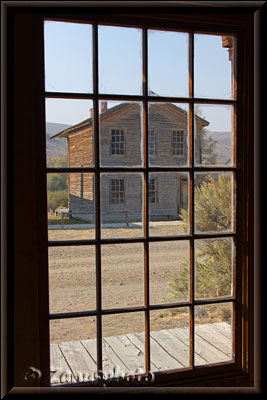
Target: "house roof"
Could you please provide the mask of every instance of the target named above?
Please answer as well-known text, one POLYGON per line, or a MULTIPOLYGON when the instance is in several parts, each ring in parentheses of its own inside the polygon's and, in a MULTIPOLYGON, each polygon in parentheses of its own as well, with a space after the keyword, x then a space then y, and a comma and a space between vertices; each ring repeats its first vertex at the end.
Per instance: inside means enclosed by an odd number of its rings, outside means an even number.
MULTIPOLYGON (((69 135, 76 132, 77 131, 84 127, 92 125, 93 118, 89 118, 76 124, 60 132, 55 135, 50 137, 50 139, 67 137, 69 135)), ((108 109, 100 114, 100 120, 103 119, 113 113, 123 109, 132 104, 134 103, 130 103, 124 102, 126 103, 121 103, 108 109)), ((170 103, 166 103, 170 107, 177 111, 181 112, 182 114, 187 115, 187 112, 181 108, 175 105, 170 103)), ((202 118, 196 115, 197 120, 205 126, 209 125, 209 122, 202 118)), ((157 104, 159 103, 155 103, 153 104, 157 104)))

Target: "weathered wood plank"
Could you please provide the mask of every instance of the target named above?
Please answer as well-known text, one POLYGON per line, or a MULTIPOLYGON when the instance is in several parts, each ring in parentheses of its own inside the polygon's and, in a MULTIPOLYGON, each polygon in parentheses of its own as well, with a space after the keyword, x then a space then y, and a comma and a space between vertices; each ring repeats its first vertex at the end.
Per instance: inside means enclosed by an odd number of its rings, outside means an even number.
MULTIPOLYGON (((197 333, 198 326, 196 326, 195 345, 195 364, 198 365, 209 363, 221 362, 230 360, 228 356, 219 349, 218 349, 201 337, 197 333), (200 358, 196 356, 202 357, 200 358)), ((176 328, 171 330, 173 334, 182 340, 189 346, 189 341, 188 330, 181 328, 176 328)))
MULTIPOLYGON (((183 342, 188 349, 189 349, 189 330, 186 328, 173 328, 175 329, 170 329, 169 332, 178 339, 183 342)), ((207 363, 207 360, 202 356, 201 356, 195 351, 194 357, 196 366, 197 365, 199 365, 207 363)))
MULTIPOLYGON (((114 375, 114 368, 116 377, 120 374, 141 372, 145 370, 144 340, 144 334, 140 332, 103 338, 103 369, 104 373, 114 375)), ((51 370, 56 370, 58 375, 62 372, 73 382, 84 379, 84 373, 92 379, 97 369, 96 364, 97 356, 96 339, 84 339, 86 340, 71 342, 66 342, 59 344, 51 344, 50 348, 51 370)), ((154 371, 183 368, 189 366, 189 332, 188 328, 177 328, 173 329, 164 329, 160 331, 152 331, 150 339, 151 357, 151 370, 154 371)), ((225 323, 224 324, 216 323, 218 324, 201 325, 197 325, 195 329, 195 365, 202 365, 219 362, 230 361, 232 357, 232 339, 231 326, 225 323)), ((53 377, 51 382, 54 386, 57 382, 53 383, 53 377)))
POLYGON ((181 364, 185 367, 188 367, 190 364, 190 356, 189 347, 188 347, 182 342, 171 334, 168 330, 162 329, 164 330, 158 331, 153 331, 151 332, 151 336, 173 357, 181 364))
MULTIPOLYGON (((143 370, 143 373, 145 370, 144 361, 144 357, 140 357, 140 352, 136 352, 137 349, 135 347, 135 354, 133 354, 133 350, 132 347, 134 346, 130 346, 125 340, 121 340, 122 335, 116 337, 114 336, 105 338, 105 341, 110 345, 112 349, 116 354, 123 362, 127 367, 129 371, 135 373, 139 370, 143 370)), ((128 338, 129 343, 131 344, 129 340, 128 338)))
POLYGON ((213 330, 215 330, 230 340, 232 340, 232 326, 229 324, 225 322, 220 322, 222 323, 218 323, 208 324, 211 325, 213 330))
POLYGON ((91 376, 96 373, 97 369, 96 368, 96 364, 92 358, 83 346, 78 340, 74 342, 66 342, 59 344, 61 350, 69 365, 70 365, 75 377, 77 377, 77 380, 86 380, 86 375, 91 376))
MULTIPOLYGON (((105 342, 104 344, 103 342, 102 353, 103 370, 108 371, 112 371, 115 366, 114 361, 115 356, 111 349, 109 352, 109 347, 105 346, 105 342)), ((91 356, 94 360, 96 363, 97 361, 97 356, 96 339, 86 339, 81 342, 91 356)))
POLYGON ((56 384, 60 384, 60 376, 62 373, 67 374, 68 378, 69 377, 73 376, 73 381, 77 381, 74 377, 73 371, 70 369, 68 364, 62 353, 58 344, 51 344, 50 347, 50 371, 54 374, 51 378, 51 384, 55 385, 56 384), (55 370, 55 375, 54 373, 55 370))
MULTIPOLYGON (((127 334, 126 336, 131 342, 133 344, 143 353, 144 353, 144 340, 143 335, 139 335, 139 338, 136 334, 132 333, 131 334, 127 334)), ((151 359, 151 369, 154 371, 158 371, 159 369, 151 359)))
MULTIPOLYGON (((195 336, 195 351, 201 356, 207 360, 207 363, 215 363, 227 361, 229 360, 229 356, 222 352, 212 345, 205 340, 196 333, 195 336)), ((196 363, 196 365, 200 365, 198 364, 196 363)))
POLYGON ((222 335, 216 328, 215 331, 212 327, 212 324, 208 325, 200 325, 196 327, 196 333, 205 340, 221 351, 225 353, 227 356, 232 357, 232 341, 227 338, 227 337, 222 335))
POLYGON ((103 372, 108 374, 111 373, 112 375, 114 368, 115 368, 117 372, 115 373, 120 375, 120 373, 124 374, 129 371, 127 367, 124 363, 120 358, 115 352, 105 338, 103 341, 103 372))
POLYGON ((97 360, 97 354, 96 339, 94 338, 92 339, 85 339, 81 341, 82 344, 90 355, 96 364, 97 360))
POLYGON ((151 338, 150 342, 151 356, 151 360, 153 360, 153 363, 156 364, 157 368, 160 370, 165 370, 183 368, 183 365, 169 354, 169 353, 158 344, 159 343, 152 338, 151 338))

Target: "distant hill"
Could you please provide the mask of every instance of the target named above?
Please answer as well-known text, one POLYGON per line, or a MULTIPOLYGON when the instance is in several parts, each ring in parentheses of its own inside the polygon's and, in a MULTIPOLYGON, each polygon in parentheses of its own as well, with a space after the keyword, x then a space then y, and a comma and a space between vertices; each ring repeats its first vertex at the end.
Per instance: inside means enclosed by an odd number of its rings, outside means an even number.
POLYGON ((71 126, 72 125, 61 124, 57 123, 47 122, 46 125, 46 142, 47 158, 60 157, 67 157, 67 143, 66 138, 56 138, 50 141, 50 137, 55 135, 60 132, 71 126))
POLYGON ((216 141, 215 148, 214 148, 217 158, 217 163, 223 165, 228 165, 231 159, 232 153, 232 133, 230 132, 223 132, 207 131, 207 138, 210 137, 215 141, 216 141))

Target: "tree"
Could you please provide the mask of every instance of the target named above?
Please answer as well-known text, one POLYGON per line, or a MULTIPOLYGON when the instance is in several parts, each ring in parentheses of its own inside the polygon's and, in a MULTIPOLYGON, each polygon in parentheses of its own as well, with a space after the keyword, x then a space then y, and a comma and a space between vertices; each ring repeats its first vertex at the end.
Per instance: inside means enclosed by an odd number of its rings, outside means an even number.
MULTIPOLYGON (((48 174, 47 179, 48 204, 48 209, 54 210, 59 207, 68 207, 68 193, 67 174, 61 173, 54 173, 52 174, 48 174)), ((67 161, 65 157, 55 157, 47 160, 47 166, 49 167, 58 168, 67 166, 67 161)))
POLYGON ((63 207, 68 207, 68 191, 57 191, 55 192, 49 192, 48 195, 48 209, 55 211, 56 208, 63 207))
MULTIPOLYGON (((212 165, 216 164, 216 159, 217 157, 215 151, 215 146, 217 141, 213 139, 212 138, 211 136, 207 136, 207 132, 206 128, 203 128, 201 134, 201 144, 200 142, 201 148, 201 163, 203 164, 207 164, 212 165)), ((195 116, 197 116, 201 118, 206 119, 206 116, 204 116, 203 112, 199 105, 195 105, 194 110, 195 116)))
POLYGON ((54 158, 49 158, 47 161, 47 167, 52 167, 56 168, 65 167, 67 166, 67 161, 66 157, 52 157, 54 158))
MULTIPOLYGON (((67 179, 67 175, 63 173, 56 173, 54 174, 48 174, 47 179, 47 188, 48 192, 52 192, 59 191, 68 190, 67 179)), ((67 166, 67 161, 65 157, 55 157, 47 160, 47 167, 58 168, 67 166)))
POLYGON ((67 181, 67 177, 66 174, 60 173, 62 174, 48 174, 47 181, 47 188, 48 192, 67 191, 68 189, 67 181))
POLYGON ((203 128, 201 136, 201 144, 202 164, 205 164, 212 165, 216 164, 216 160, 217 156, 216 157, 215 149, 216 141, 209 136, 207 136, 207 132, 205 128, 203 128))

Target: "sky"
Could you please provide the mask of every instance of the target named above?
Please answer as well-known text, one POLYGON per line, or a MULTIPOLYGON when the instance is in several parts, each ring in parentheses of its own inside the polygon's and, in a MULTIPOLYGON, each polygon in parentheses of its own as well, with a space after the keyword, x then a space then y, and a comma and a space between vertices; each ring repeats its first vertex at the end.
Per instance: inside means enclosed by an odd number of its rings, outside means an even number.
MULTIPOLYGON (((58 92, 92 93, 93 84, 92 71, 92 26, 88 24, 70 23, 50 21, 45 21, 44 27, 45 49, 45 91, 58 92)), ((142 95, 142 29, 108 26, 99 26, 99 93, 125 94, 142 95)), ((188 97, 188 34, 180 32, 148 30, 148 89, 161 96, 171 96, 188 97)), ((196 97, 229 99, 231 95, 231 62, 229 61, 227 49, 223 48, 221 36, 196 34, 194 43, 195 53, 194 63, 195 83, 194 91, 196 97)), ((46 121, 72 125, 88 118, 92 102, 87 100, 46 99, 46 121)), ((232 113, 231 106, 204 106, 199 106, 201 116, 210 121, 209 130, 218 131, 231 131, 232 127, 231 117, 232 113)))

